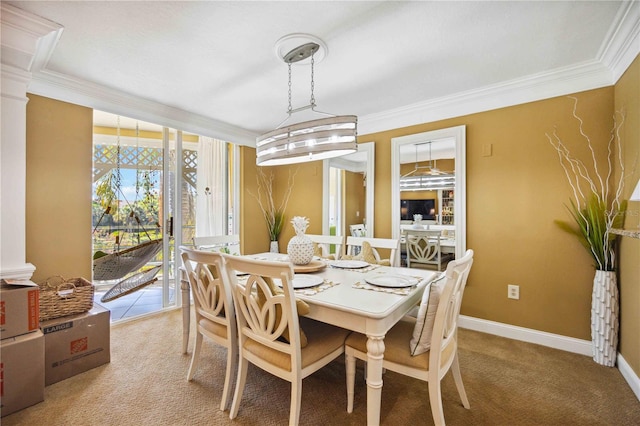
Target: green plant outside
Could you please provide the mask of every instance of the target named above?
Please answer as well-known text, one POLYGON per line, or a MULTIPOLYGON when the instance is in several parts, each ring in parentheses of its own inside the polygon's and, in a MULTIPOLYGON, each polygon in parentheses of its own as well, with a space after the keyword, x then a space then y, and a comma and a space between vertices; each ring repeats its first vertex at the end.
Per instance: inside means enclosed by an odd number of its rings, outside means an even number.
POLYGON ((93 235, 94 259, 104 256, 109 252, 134 246, 162 236, 160 226, 158 222, 159 198, 155 187, 154 174, 143 170, 137 171, 140 187, 143 191, 141 198, 131 203, 122 203, 118 196, 121 192, 119 186, 117 173, 115 169, 108 172, 96 182, 95 191, 95 198, 92 204, 92 211, 94 231, 93 235))

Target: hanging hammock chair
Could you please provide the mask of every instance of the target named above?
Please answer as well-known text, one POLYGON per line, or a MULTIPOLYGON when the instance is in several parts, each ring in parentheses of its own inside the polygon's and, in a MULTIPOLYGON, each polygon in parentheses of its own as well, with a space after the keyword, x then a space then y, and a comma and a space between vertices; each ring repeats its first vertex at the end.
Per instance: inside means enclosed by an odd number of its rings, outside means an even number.
POLYGON ((155 239, 127 249, 109 254, 98 258, 93 261, 93 279, 99 281, 120 279, 146 265, 162 249, 162 239, 155 239))
MULTIPOLYGON (((119 192, 132 210, 131 217, 135 218, 138 225, 150 240, 123 250, 118 250, 120 237, 116 237, 116 251, 112 253, 94 257, 93 264, 93 280, 98 281, 110 281, 123 279, 106 292, 101 299, 102 302, 107 302, 131 293, 151 284, 156 281, 158 272, 162 269, 161 265, 154 266, 149 269, 132 274, 146 265, 159 253, 163 246, 163 238, 151 240, 148 232, 142 225, 138 216, 133 213, 133 209, 124 195, 120 185, 120 129, 118 116, 117 149, 117 160, 116 193, 119 192)), ((104 216, 110 213, 111 207, 107 207, 95 226, 94 231, 98 228, 104 216)), ((139 186, 136 178, 136 199, 139 186)), ((138 129, 136 125, 136 138, 137 140, 138 129)), ((107 204, 111 204, 112 198, 107 204)))
POLYGON ((132 275, 115 285, 102 296, 101 302, 109 302, 123 296, 127 295, 153 283, 159 278, 155 277, 162 268, 161 264, 153 267, 152 268, 132 275))

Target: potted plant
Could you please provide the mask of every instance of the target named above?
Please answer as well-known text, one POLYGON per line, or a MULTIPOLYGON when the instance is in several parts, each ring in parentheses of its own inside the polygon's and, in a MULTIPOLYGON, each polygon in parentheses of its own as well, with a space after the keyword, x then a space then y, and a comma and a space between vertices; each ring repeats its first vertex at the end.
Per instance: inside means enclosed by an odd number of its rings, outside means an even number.
POLYGON ((295 175, 297 171, 293 173, 289 172, 287 187, 280 204, 276 205, 274 198, 274 187, 273 189, 274 175, 272 171, 268 176, 262 168, 258 168, 258 172, 256 177, 258 190, 256 194, 249 192, 257 201, 261 210, 267 226, 270 240, 270 252, 279 252, 278 239, 283 227, 285 221, 285 217, 284 213, 293 187, 295 175))
POLYGON ((624 183, 624 166, 621 156, 621 146, 619 132, 624 122, 624 114, 617 114, 608 144, 607 166, 603 168, 597 162, 594 148, 589 137, 583 132, 583 120, 576 114, 577 98, 570 97, 574 102, 572 115, 578 121, 580 134, 586 142, 591 154, 589 165, 573 155, 555 131, 546 137, 556 150, 562 167, 572 190, 573 195, 567 208, 574 221, 570 222, 559 220, 555 221, 562 229, 576 236, 589 253, 594 261, 595 273, 592 292, 591 327, 593 359, 600 364, 614 367, 617 354, 618 332, 619 298, 616 275, 615 235, 610 233, 613 228, 621 228, 627 204, 622 198, 624 183), (614 180, 612 167, 616 160, 620 169, 619 179, 614 180))

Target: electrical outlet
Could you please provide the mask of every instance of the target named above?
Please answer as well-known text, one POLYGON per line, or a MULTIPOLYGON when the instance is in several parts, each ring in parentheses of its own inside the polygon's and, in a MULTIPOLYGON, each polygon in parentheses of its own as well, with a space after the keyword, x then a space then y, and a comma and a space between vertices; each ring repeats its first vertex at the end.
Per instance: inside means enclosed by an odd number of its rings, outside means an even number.
POLYGON ((508 298, 513 299, 519 299, 519 286, 517 285, 508 285, 508 298))

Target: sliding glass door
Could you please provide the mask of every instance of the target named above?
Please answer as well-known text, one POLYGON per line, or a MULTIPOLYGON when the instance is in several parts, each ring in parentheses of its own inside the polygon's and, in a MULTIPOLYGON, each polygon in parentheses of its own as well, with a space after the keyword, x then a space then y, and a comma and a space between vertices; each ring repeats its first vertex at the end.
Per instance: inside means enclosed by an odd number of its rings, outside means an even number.
MULTIPOLYGON (((112 311, 112 322, 175 306, 181 304, 179 286, 179 245, 190 244, 195 233, 196 217, 198 136, 153 124, 95 111, 94 116, 94 153, 93 164, 94 174, 92 208, 93 214, 92 239, 93 243, 94 281, 98 301, 112 311)), ((226 212, 219 212, 226 217, 226 212)))

